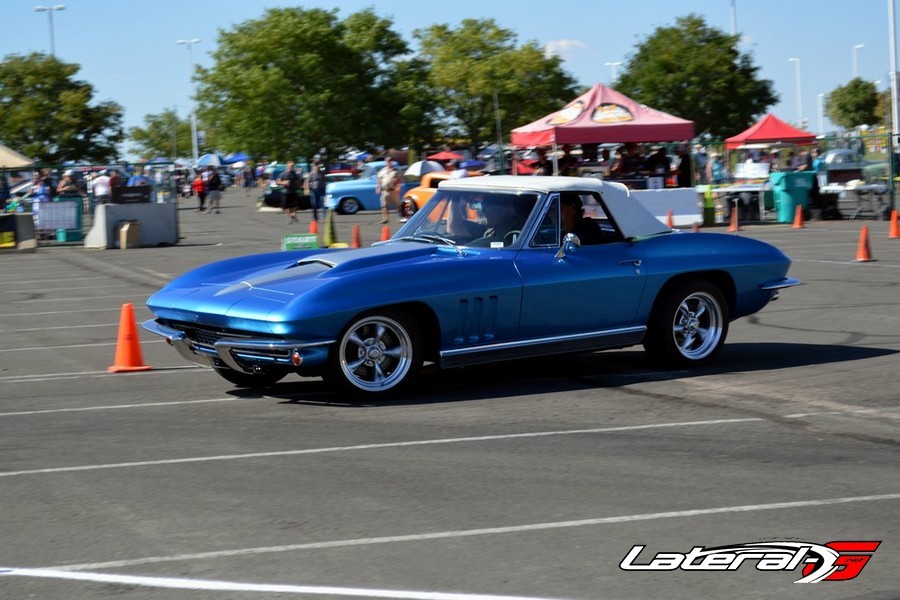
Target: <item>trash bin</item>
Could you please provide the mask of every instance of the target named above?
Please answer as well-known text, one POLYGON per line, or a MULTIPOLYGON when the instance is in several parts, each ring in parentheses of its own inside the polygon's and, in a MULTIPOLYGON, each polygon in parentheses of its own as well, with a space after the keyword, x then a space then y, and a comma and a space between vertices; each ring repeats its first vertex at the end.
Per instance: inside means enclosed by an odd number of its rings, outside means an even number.
POLYGON ((140 221, 126 221, 121 223, 118 227, 117 235, 118 243, 120 249, 140 248, 140 221))
POLYGON ((801 206, 805 214, 808 207, 810 192, 813 186, 813 180, 815 173, 811 171, 797 171, 793 172, 776 172, 769 175, 774 194, 774 204, 778 223, 791 223, 794 219, 797 206, 801 206))

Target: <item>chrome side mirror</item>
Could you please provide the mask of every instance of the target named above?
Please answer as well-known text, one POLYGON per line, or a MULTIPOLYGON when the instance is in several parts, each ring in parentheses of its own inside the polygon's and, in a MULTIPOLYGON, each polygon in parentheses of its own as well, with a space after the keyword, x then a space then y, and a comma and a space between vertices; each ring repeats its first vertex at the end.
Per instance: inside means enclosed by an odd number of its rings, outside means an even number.
POLYGON ((581 245, 580 239, 573 233, 566 234, 560 247, 554 258, 560 259, 564 258, 568 254, 575 252, 581 245))

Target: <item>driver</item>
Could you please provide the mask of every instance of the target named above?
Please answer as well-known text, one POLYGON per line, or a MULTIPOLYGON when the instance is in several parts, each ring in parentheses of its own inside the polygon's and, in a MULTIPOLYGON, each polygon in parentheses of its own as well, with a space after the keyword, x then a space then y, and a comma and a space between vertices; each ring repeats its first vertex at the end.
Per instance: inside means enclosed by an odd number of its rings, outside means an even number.
POLYGON ((454 199, 451 203, 448 219, 448 233, 467 241, 482 239, 488 242, 503 242, 505 237, 511 232, 520 230, 524 222, 513 204, 514 198, 494 197, 486 196, 481 199, 481 207, 482 218, 474 220, 467 218, 465 212, 467 203, 461 199, 454 199))
POLYGON ((577 194, 562 194, 561 199, 561 222, 563 234, 574 233, 579 239, 580 245, 591 245, 604 243, 603 235, 599 226, 595 220, 584 216, 583 202, 577 194))
POLYGON ((492 238, 502 241, 509 232, 517 230, 520 230, 523 224, 515 209, 510 199, 502 199, 493 198, 485 200, 482 210, 485 217, 486 227, 481 237, 492 238))

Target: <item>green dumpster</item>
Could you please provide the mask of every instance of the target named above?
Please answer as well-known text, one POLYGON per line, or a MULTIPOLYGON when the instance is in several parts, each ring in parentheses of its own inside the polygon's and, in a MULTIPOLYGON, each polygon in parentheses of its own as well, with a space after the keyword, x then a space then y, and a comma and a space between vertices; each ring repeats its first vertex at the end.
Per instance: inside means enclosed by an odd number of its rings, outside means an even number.
POLYGON ((778 223, 793 223, 797 207, 801 206, 805 213, 808 206, 810 192, 813 186, 814 171, 795 171, 793 172, 775 172, 770 175, 770 182, 772 186, 774 197, 774 204, 778 223))

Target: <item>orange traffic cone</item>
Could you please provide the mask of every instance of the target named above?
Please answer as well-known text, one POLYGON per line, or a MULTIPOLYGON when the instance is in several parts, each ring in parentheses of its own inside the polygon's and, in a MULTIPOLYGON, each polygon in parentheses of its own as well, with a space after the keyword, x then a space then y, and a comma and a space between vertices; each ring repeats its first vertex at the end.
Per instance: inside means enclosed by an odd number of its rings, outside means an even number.
POLYGON ((805 227, 804 223, 802 206, 798 205, 796 208, 792 228, 797 229, 803 228, 805 227))
POLYGON ((667 210, 666 226, 670 228, 670 229, 674 229, 675 227, 674 221, 673 214, 672 210, 667 210))
POLYGON ((868 226, 864 224, 861 229, 856 258, 856 262, 869 262, 874 260, 871 255, 868 232, 868 226))
POLYGON ((390 227, 388 225, 384 225, 382 229, 382 233, 381 236, 380 241, 386 241, 390 239, 391 235, 390 231, 390 227))
POLYGON ((151 370, 152 366, 144 364, 138 338, 137 329, 134 318, 133 306, 130 302, 122 305, 114 365, 108 367, 108 372, 122 372, 151 370))
POLYGON ((728 231, 731 232, 736 232, 742 230, 739 224, 738 211, 737 206, 731 210, 731 218, 730 225, 728 231))
POLYGON ((318 224, 317 220, 312 220, 310 223, 308 234, 318 234, 318 224))
POLYGON ((360 232, 360 228, 358 224, 353 225, 353 230, 352 237, 350 247, 353 248, 360 248, 361 246, 360 232))
POLYGON ((898 224, 898 210, 894 208, 891 212, 890 222, 889 237, 891 239, 895 239, 900 238, 900 224, 898 224))

